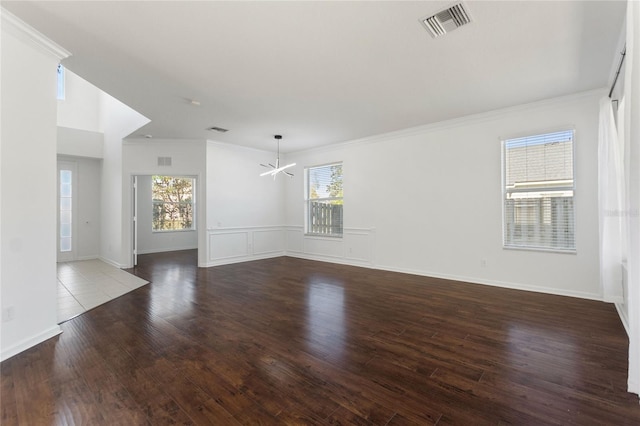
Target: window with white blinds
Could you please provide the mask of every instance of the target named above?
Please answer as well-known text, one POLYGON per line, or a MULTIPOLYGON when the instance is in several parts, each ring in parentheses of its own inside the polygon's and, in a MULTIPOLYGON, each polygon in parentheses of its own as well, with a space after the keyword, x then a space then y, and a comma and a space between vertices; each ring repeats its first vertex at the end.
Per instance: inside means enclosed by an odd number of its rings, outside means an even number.
POLYGON ((504 246, 510 248, 526 248, 568 251, 575 251, 574 170, 574 130, 562 131, 505 140, 503 142, 503 194, 504 246))
POLYGON ((335 163, 326 165, 311 167, 306 169, 307 188, 306 195, 306 205, 307 214, 306 233, 314 235, 340 237, 343 235, 343 184, 342 163, 335 163))

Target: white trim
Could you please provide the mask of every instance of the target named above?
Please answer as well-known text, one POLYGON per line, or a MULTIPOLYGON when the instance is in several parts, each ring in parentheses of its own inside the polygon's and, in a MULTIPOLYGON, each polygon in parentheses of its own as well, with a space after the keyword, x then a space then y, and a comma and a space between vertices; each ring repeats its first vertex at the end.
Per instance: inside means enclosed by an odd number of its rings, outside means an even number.
POLYGON ((168 252, 186 250, 191 250, 199 248, 196 246, 180 246, 178 247, 165 248, 157 249, 138 249, 138 255, 150 254, 157 253, 168 252))
POLYGON ((250 227, 232 227, 208 229, 206 233, 206 238, 207 260, 205 264, 199 266, 208 267, 283 256, 286 254, 286 248, 285 236, 286 228, 283 226, 252 226, 250 227), (238 237, 231 252, 223 253, 215 249, 216 237, 227 236, 233 236, 234 234, 238 237), (275 233, 276 237, 270 241, 267 241, 267 246, 256 248, 256 242, 261 240, 255 236, 266 233, 275 233), (217 255, 213 253, 217 251, 217 255))
POLYGON ((376 228, 344 228, 345 235, 354 235, 369 237, 371 250, 368 258, 352 256, 343 250, 346 244, 343 239, 335 239, 327 238, 328 242, 335 241, 336 245, 341 246, 334 254, 324 254, 307 251, 303 240, 318 239, 302 234, 304 227, 300 225, 287 225, 285 226, 265 226, 218 228, 208 230, 208 235, 242 233, 250 234, 257 230, 281 230, 284 236, 284 244, 287 246, 287 233, 291 231, 299 233, 299 237, 302 241, 301 250, 293 250, 285 246, 285 250, 277 250, 267 253, 255 254, 249 247, 245 253, 210 260, 203 266, 208 267, 283 256, 322 262, 332 263, 407 274, 449 280, 478 285, 486 285, 495 287, 577 298, 591 300, 602 301, 602 294, 596 293, 567 290, 548 287, 543 287, 520 283, 515 283, 448 274, 382 265, 376 264, 375 242, 376 228))
POLYGON ((127 265, 122 264, 115 261, 102 256, 99 256, 96 258, 108 264, 117 268, 122 269, 127 268, 127 265))
POLYGON ((280 251, 267 254, 254 255, 232 256, 224 258, 214 260, 210 260, 202 267, 210 267, 226 265, 246 262, 280 257, 286 256, 286 251, 280 251))
POLYGON ((7 29, 22 40, 30 43, 45 53, 55 57, 59 61, 72 55, 71 53, 14 15, 1 6, 0 11, 2 30, 7 29))
POLYGON ((207 228, 207 232, 225 233, 229 232, 231 233, 239 231, 256 230, 283 230, 289 226, 283 225, 270 225, 266 226, 247 226, 241 227, 237 226, 231 227, 215 227, 207 228))
POLYGON ((490 111, 481 113, 468 115, 447 120, 376 135, 358 139, 339 142, 318 147, 303 149, 291 152, 288 154, 301 153, 319 153, 330 152, 339 148, 382 142, 394 139, 419 135, 426 133, 458 127, 462 125, 477 124, 502 117, 506 114, 551 108, 561 104, 575 101, 590 97, 596 98, 600 98, 607 93, 606 87, 568 95, 490 111))
MULTIPOLYGON (((99 259, 99 256, 97 255, 88 255, 84 256, 79 256, 74 260, 79 261, 94 260, 99 259)), ((59 261, 58 263, 60 263, 59 261)))
MULTIPOLYGON (((208 243, 204 240, 208 240, 206 225, 206 203, 198 200, 206 200, 206 185, 205 172, 198 172, 179 170, 162 171, 158 172, 156 168, 155 170, 142 172, 138 171, 129 171, 125 174, 122 194, 123 198, 122 211, 123 209, 123 221, 122 225, 123 237, 123 254, 127 260, 125 264, 121 264, 111 261, 106 260, 104 261, 122 269, 133 267, 133 221, 134 207, 132 199, 134 194, 133 189, 134 177, 141 176, 150 176, 161 174, 172 176, 191 178, 196 179, 195 208, 194 212, 195 218, 195 229, 185 231, 196 232, 198 248, 198 267, 205 267, 209 266, 207 262, 201 261, 204 252, 208 257, 208 243)), ((199 140, 189 140, 187 141, 202 142, 199 140)), ((161 142, 171 142, 169 141, 158 140, 161 142)), ((144 139, 149 144, 148 139, 144 139)))
POLYGON ((55 326, 36 335, 29 338, 25 339, 6 349, 1 352, 0 356, 0 361, 4 361, 32 347, 45 341, 62 333, 62 330, 59 325, 55 325, 55 326))
POLYGON ((369 261, 343 257, 327 255, 317 255, 299 252, 294 252, 288 251, 285 256, 302 259, 314 261, 330 263, 358 267, 362 267, 370 269, 378 269, 373 266, 369 261))
POLYGON ((443 279, 460 282, 481 285, 486 285, 496 287, 547 294, 585 299, 590 300, 602 301, 602 296, 598 293, 591 293, 578 291, 564 290, 554 288, 534 286, 526 284, 514 283, 510 283, 501 281, 487 280, 469 277, 447 274, 442 274, 426 271, 420 271, 403 268, 397 268, 381 265, 377 265, 373 268, 387 271, 411 274, 433 278, 443 279))
POLYGON ((596 293, 592 293, 573 291, 567 291, 546 287, 540 287, 523 284, 509 283, 498 281, 487 280, 447 274, 441 274, 404 268, 399 268, 381 265, 372 265, 366 262, 355 262, 345 258, 336 258, 329 256, 310 255, 305 253, 289 252, 285 256, 315 261, 340 264, 357 267, 362 267, 374 270, 379 270, 421 276, 429 278, 443 279, 463 283, 477 285, 484 285, 501 288, 532 292, 591 300, 602 301, 602 297, 596 293))
POLYGON ((626 312, 621 304, 622 303, 614 303, 615 307, 622 323, 624 327, 628 337, 630 337, 630 329, 629 320, 627 315, 626 312))

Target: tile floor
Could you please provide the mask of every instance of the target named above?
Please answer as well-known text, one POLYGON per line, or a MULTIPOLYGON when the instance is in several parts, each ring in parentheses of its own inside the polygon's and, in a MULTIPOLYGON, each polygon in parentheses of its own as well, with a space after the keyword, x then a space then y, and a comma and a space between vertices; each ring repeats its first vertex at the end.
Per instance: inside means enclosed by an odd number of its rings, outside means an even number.
POLYGON ((58 323, 64 322, 93 308, 142 286, 149 282, 106 263, 96 259, 92 260, 58 263, 57 273, 58 281, 58 323))

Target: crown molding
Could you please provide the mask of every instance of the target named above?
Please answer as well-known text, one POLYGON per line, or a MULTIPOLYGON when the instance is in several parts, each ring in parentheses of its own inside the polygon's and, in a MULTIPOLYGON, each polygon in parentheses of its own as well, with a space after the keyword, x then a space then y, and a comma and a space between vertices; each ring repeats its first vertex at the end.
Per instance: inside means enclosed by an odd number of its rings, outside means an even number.
POLYGON ((288 154, 303 154, 329 152, 351 146, 365 145, 375 143, 387 141, 399 138, 409 137, 446 129, 490 121, 506 115, 527 111, 539 110, 553 107, 567 103, 573 102, 588 98, 599 99, 606 94, 606 88, 600 88, 532 102, 503 108, 480 113, 463 116, 451 119, 403 129, 396 131, 374 135, 358 139, 336 143, 328 145, 292 152, 288 154))
POLYGON ((71 56, 71 53, 14 15, 1 6, 0 11, 2 30, 7 30, 21 39, 31 44, 45 53, 54 57, 59 61, 71 56))

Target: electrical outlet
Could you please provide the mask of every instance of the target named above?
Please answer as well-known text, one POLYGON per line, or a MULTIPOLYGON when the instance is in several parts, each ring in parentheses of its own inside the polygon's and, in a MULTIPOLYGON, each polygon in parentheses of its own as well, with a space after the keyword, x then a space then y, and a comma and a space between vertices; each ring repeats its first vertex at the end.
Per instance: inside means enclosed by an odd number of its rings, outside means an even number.
POLYGON ((2 311, 2 322, 8 322, 12 321, 15 317, 15 308, 12 306, 5 308, 2 311))

